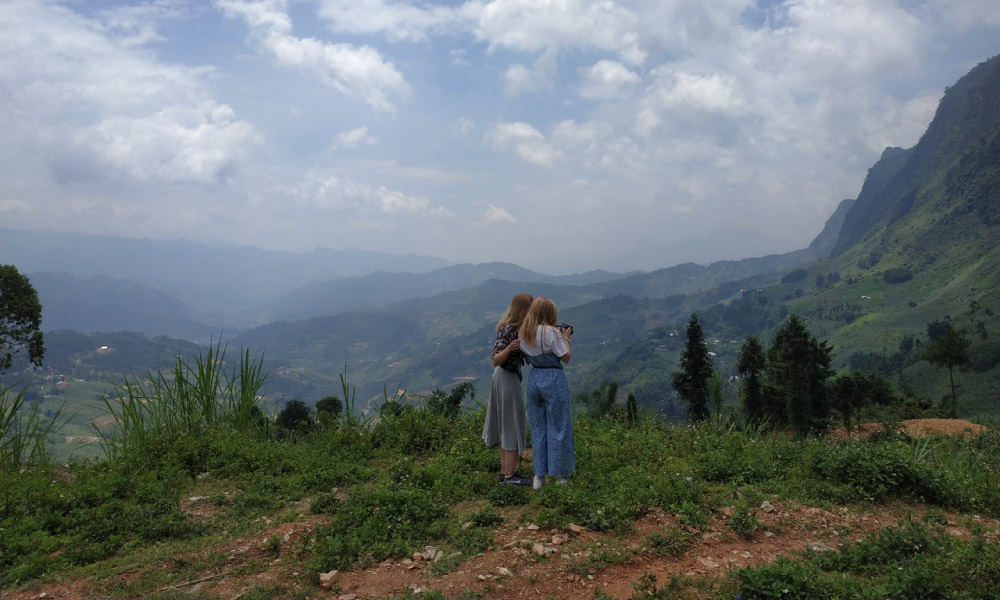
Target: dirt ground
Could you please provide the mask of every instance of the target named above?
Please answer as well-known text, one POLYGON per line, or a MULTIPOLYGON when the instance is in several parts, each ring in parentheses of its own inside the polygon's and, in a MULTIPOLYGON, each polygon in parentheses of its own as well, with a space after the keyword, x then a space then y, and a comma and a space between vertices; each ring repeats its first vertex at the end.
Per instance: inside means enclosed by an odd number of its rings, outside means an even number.
MULTIPOLYGON (((506 522, 497 529, 492 548, 445 571, 422 557, 388 561, 371 567, 333 574, 328 588, 323 588, 295 557, 295 551, 313 530, 326 522, 324 517, 306 514, 298 521, 274 525, 250 538, 234 539, 184 558, 193 559, 212 553, 227 555, 226 563, 193 579, 158 589, 159 593, 177 592, 178 598, 194 593, 227 600, 237 600, 252 590, 280 585, 306 590, 311 599, 361 600, 396 597, 433 590, 455 600, 466 589, 490 600, 553 599, 564 600, 593 598, 596 589, 617 600, 632 597, 635 583, 647 572, 664 584, 674 575, 707 580, 707 587, 733 569, 764 564, 781 555, 803 550, 824 551, 892 525, 909 516, 920 516, 925 507, 900 504, 865 509, 837 507, 829 509, 800 505, 790 501, 774 500, 755 509, 761 525, 751 540, 740 539, 726 528, 725 520, 734 508, 727 507, 703 530, 688 529, 693 541, 678 557, 660 557, 643 547, 648 536, 669 527, 686 527, 669 514, 655 509, 635 523, 635 531, 626 536, 598 533, 574 526, 565 530, 542 529, 532 523, 518 523, 519 509, 499 509, 506 522), (599 555, 620 557, 596 568, 588 568, 599 555), (276 559, 273 539, 281 540, 276 559)), ((0 598, 14 600, 104 598, 124 581, 136 579, 159 565, 147 565, 132 572, 114 576, 115 581, 82 578, 0 593, 0 598)), ((956 434, 978 431, 979 425, 935 419, 903 423, 908 433, 935 431, 956 434)), ((1000 520, 947 514, 949 534, 966 537, 973 522, 1000 539, 1000 520)), ((208 519, 213 509, 206 503, 193 502, 181 507, 194 519, 208 519)))
MULTIPOLYGON (((898 431, 913 436, 919 436, 937 433, 948 435, 976 435, 985 429, 985 427, 962 419, 915 419, 902 421, 899 426, 898 431)), ((878 423, 865 423, 860 427, 860 431, 856 428, 851 431, 851 437, 866 436, 883 429, 883 425, 878 423)), ((844 429, 836 429, 830 432, 833 437, 846 438, 847 434, 844 429)))

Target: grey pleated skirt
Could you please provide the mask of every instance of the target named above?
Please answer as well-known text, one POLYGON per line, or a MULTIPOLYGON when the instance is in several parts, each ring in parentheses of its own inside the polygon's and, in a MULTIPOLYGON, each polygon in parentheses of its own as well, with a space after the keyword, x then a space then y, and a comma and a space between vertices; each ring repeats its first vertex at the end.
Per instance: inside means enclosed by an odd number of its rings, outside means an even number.
POLYGON ((520 455, 525 452, 526 442, 525 409, 520 379, 517 375, 498 366, 493 373, 491 394, 487 404, 485 421, 482 436, 487 447, 499 444, 503 450, 516 450, 520 455))

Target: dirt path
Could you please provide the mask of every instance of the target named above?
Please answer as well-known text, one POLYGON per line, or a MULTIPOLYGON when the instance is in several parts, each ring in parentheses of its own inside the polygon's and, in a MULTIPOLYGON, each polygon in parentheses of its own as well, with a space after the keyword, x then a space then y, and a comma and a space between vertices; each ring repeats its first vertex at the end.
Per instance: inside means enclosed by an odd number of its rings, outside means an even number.
MULTIPOLYGON (((459 564, 444 574, 431 561, 395 560, 335 575, 331 589, 322 589, 295 558, 295 550, 324 519, 316 516, 272 527, 249 538, 236 539, 183 558, 192 559, 212 553, 228 556, 225 565, 162 588, 157 592, 180 591, 224 599, 236 599, 254 589, 283 586, 305 590, 311 598, 339 598, 363 600, 403 596, 409 591, 435 590, 452 599, 467 590, 490 599, 554 598, 561 600, 593 597, 595 588, 615 599, 632 597, 634 585, 644 573, 655 575, 660 583, 668 581, 672 575, 710 579, 722 578, 729 570, 764 564, 779 556, 813 547, 834 549, 841 541, 856 540, 911 515, 920 515, 924 507, 902 505, 864 510, 840 508, 829 510, 776 501, 770 509, 755 509, 762 524, 751 541, 739 538, 725 527, 727 508, 702 531, 692 530, 691 544, 676 557, 659 557, 643 546, 650 534, 662 532, 668 527, 684 527, 671 516, 657 509, 636 523, 634 533, 623 537, 583 530, 547 530, 531 524, 498 528, 492 549, 459 564), (272 540, 280 540, 277 559, 272 540), (612 560, 595 560, 595 556, 612 556, 612 560)), ((97 582, 84 578, 2 593, 0 598, 18 600, 127 597, 113 591, 158 565, 148 565, 135 572, 122 574, 97 582)), ((966 517, 952 517, 947 529, 955 536, 969 536, 969 530, 957 523, 966 517)), ((1000 531, 1000 520, 978 519, 987 530, 1000 531)), ((508 522, 515 522, 516 513, 509 514, 508 522)))

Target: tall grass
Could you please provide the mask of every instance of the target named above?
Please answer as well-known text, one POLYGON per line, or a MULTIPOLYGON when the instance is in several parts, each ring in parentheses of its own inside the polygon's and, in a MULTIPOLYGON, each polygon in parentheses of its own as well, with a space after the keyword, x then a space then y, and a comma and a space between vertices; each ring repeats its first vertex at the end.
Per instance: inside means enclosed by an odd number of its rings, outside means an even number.
POLYGON ((144 380, 136 376, 128 377, 119 389, 116 400, 105 399, 106 407, 116 423, 108 432, 96 428, 106 457, 112 460, 120 458, 126 449, 142 447, 158 439, 183 436, 198 437, 212 430, 234 431, 262 438, 268 433, 268 423, 263 410, 258 406, 259 392, 268 376, 262 372, 262 357, 252 361, 248 350, 241 353, 239 363, 227 372, 225 360, 226 350, 218 343, 193 359, 193 364, 178 356, 171 371, 152 373, 144 380))
POLYGON ((14 395, 12 386, 0 387, 0 470, 14 469, 27 462, 41 463, 46 461, 46 440, 48 436, 57 433, 66 422, 60 418, 62 407, 50 420, 39 413, 39 403, 33 403, 26 415, 23 410, 27 387, 14 395))

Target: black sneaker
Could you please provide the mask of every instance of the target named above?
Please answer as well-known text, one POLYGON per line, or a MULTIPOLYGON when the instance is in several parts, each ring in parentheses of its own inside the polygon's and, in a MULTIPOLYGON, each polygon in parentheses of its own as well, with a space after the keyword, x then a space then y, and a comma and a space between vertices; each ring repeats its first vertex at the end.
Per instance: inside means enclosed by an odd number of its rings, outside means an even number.
POLYGON ((531 486, 531 480, 521 477, 515 474, 509 477, 501 477, 501 483, 510 485, 527 486, 531 486))

